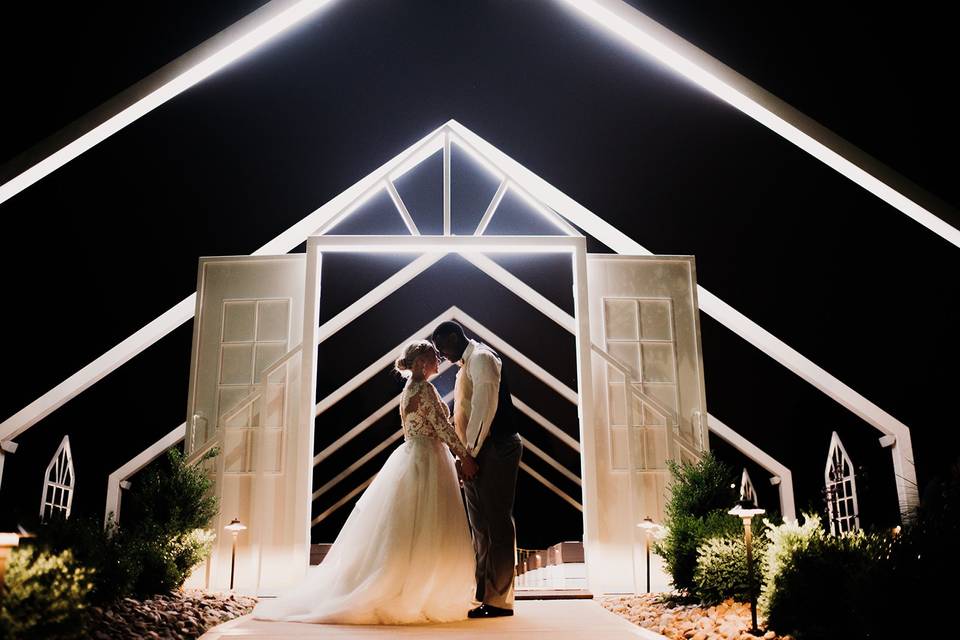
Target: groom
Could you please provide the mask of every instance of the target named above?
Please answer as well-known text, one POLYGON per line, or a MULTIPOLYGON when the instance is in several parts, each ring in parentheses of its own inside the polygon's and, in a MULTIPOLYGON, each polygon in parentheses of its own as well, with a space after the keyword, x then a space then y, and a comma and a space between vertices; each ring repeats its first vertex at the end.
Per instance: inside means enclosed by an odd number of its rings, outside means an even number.
POLYGON ((502 371, 501 360, 488 346, 467 338, 460 324, 450 321, 439 324, 433 333, 433 341, 438 351, 446 358, 459 365, 455 386, 454 422, 458 434, 477 463, 479 471, 472 465, 465 465, 463 471, 465 496, 476 556, 476 599, 482 604, 468 613, 469 618, 487 618, 513 615, 515 552, 515 529, 512 514, 516 483, 522 446, 514 424, 510 390, 502 371))

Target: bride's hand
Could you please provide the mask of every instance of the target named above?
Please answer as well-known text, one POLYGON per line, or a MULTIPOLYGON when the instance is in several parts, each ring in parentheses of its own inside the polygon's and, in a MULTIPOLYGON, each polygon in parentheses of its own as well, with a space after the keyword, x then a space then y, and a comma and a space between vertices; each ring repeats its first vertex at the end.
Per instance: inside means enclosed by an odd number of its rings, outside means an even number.
POLYGON ((464 480, 469 481, 474 479, 479 471, 479 467, 475 459, 472 456, 468 455, 461 459, 461 474, 464 480))

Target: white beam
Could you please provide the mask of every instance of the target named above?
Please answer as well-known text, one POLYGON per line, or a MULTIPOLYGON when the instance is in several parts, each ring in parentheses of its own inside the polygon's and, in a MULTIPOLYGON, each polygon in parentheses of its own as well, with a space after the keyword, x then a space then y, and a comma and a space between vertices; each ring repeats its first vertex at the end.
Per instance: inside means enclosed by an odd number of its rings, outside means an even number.
POLYGON ((399 429, 388 437, 373 449, 368 452, 319 488, 312 493, 312 501, 317 499, 367 462, 372 459, 397 440, 403 436, 403 430, 399 429))
POLYGON ((479 236, 483 236, 489 224, 499 205, 506 193, 508 188, 508 181, 504 179, 500 183, 496 192, 491 200, 475 230, 474 235, 479 236))
POLYGON ((523 443, 524 449, 530 451, 568 479, 579 486, 583 485, 582 484, 580 477, 570 471, 564 466, 558 462, 551 456, 524 438, 523 443))
POLYGON ((131 477, 169 449, 183 440, 186 434, 186 423, 182 423, 145 449, 122 466, 109 475, 107 483, 107 493, 104 517, 104 526, 108 524, 112 513, 114 521, 119 521, 121 498, 121 484, 125 482, 131 477))
MULTIPOLYGON (((651 252, 458 123, 451 120, 302 220, 259 250, 255 254, 286 253, 301 242, 307 235, 334 219, 360 197, 393 173, 409 169, 411 158, 421 158, 442 139, 448 142, 450 131, 473 153, 479 155, 501 175, 517 182, 534 198, 619 253, 627 255, 645 255, 651 252)), ((896 436, 896 442, 892 448, 901 511, 908 511, 918 503, 916 480, 909 429, 884 411, 738 312, 702 287, 698 285, 698 307, 885 434, 896 436)), ((187 320, 192 314, 195 296, 191 296, 136 334, 0 425, 0 441, 11 439, 187 320)), ((400 244, 404 250, 443 251, 443 240, 454 242, 459 250, 516 250, 516 239, 501 238, 493 245, 482 243, 483 238, 452 237, 408 238, 400 244)), ((531 238, 531 244, 523 250, 563 251, 563 241, 573 238, 531 238)), ((341 237, 324 250, 349 250, 353 238, 341 237)), ((395 238, 370 242, 372 250, 393 250, 395 238)))
POLYGON ((451 144, 449 132, 444 132, 443 162, 443 232, 444 236, 450 236, 452 232, 451 171, 451 144))
MULTIPOLYGON (((426 336, 430 336, 435 325, 442 321, 452 319, 454 307, 450 307, 431 322, 425 325, 369 365, 345 383, 318 402, 315 407, 315 415, 319 415, 348 395, 373 376, 382 370, 396 359, 396 354, 407 344, 413 341, 422 339, 426 336)), ((443 370, 450 366, 449 362, 441 363, 443 370)))
POLYGON ((388 193, 403 221, 411 235, 418 236, 421 234, 407 208, 399 194, 393 182, 389 178, 386 182, 386 188, 388 193))
POLYGON ((779 496, 781 513, 784 518, 794 520, 796 519, 792 474, 789 468, 784 465, 712 415, 708 414, 708 428, 715 434, 765 469, 775 478, 779 479, 777 484, 779 496))
MULTIPOLYGON (((886 435, 895 435, 898 443, 892 448, 901 512, 907 512, 919 503, 910 434, 908 427, 739 312, 698 284, 697 293, 699 309, 711 316, 729 329, 886 435)), ((451 121, 446 124, 459 136, 464 138, 503 174, 524 185, 531 195, 616 252, 623 255, 653 255, 647 249, 457 122, 451 121)))
POLYGON ((572 403, 577 404, 579 400, 576 392, 522 353, 501 339, 468 314, 456 307, 453 319, 475 332, 482 335, 485 333, 485 337, 491 346, 527 370, 563 397, 572 403))
POLYGON ((519 465, 521 469, 530 475, 561 498, 573 506, 579 511, 583 512, 583 505, 578 502, 525 463, 522 460, 519 465))
MULTIPOLYGON (((192 318, 195 312, 196 296, 195 292, 120 343, 0 424, 0 442, 13 439, 54 411, 192 318)), ((441 127, 397 155, 374 171, 258 249, 251 255, 270 255, 285 254, 298 246, 315 231, 334 218, 358 198, 390 175, 408 167, 409 160, 420 156, 431 149, 439 137, 441 127)))
POLYGON ((951 208, 891 169, 743 76, 664 27, 622 0, 565 0, 568 5, 632 47, 654 58, 664 65, 763 125, 955 246, 960 247, 960 231, 932 212, 937 207, 945 213, 951 208))
POLYGON ((580 443, 557 426, 514 395, 511 395, 515 408, 522 412, 547 431, 566 445, 576 452, 580 453, 580 443))
POLYGON ((0 187, 0 204, 7 200, 161 105, 257 48, 313 14, 330 0, 273 0, 176 59, 95 109, 11 163, 20 169, 0 187))
POLYGON ((335 316, 321 325, 318 331, 318 342, 322 343, 331 336, 367 311, 371 309, 388 296, 415 278, 444 257, 443 253, 434 253, 420 256, 351 304, 335 316))
POLYGON ((373 482, 377 474, 375 474, 356 487, 326 510, 314 518, 311 522, 311 527, 317 525, 345 504, 349 502, 352 498, 361 492, 373 482))
POLYGON ((517 295, 530 305, 563 328, 571 333, 575 333, 575 322, 574 318, 522 280, 484 254, 476 253, 461 253, 463 258, 488 275, 497 282, 517 295))

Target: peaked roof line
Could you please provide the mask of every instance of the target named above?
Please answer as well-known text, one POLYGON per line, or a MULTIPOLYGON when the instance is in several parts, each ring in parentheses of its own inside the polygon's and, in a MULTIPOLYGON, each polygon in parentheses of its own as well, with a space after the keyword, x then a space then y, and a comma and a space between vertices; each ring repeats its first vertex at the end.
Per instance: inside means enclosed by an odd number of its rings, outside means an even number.
MULTIPOLYGON (((460 136, 498 170, 518 183, 537 200, 617 253, 625 255, 653 255, 646 248, 456 121, 449 120, 257 250, 252 255, 286 254, 310 236, 321 234, 330 222, 350 213, 354 204, 382 186, 392 173, 408 165, 416 158, 424 159, 436 136, 448 131, 460 136)), ((910 431, 907 426, 716 296, 698 284, 697 289, 698 308, 886 435, 893 437, 892 451, 902 512, 911 508, 919 501, 910 431)), ((0 441, 12 439, 194 316, 196 293, 188 297, 134 334, 0 424, 0 441)))
MULTIPOLYGON (((759 122, 959 248, 960 230, 946 221, 960 219, 960 214, 951 206, 819 124, 753 82, 621 0, 564 0, 569 6, 640 53, 651 56, 689 80, 759 122)), ((317 12, 331 0, 273 0, 207 40, 6 164, 0 171, 0 200, 1 204, 169 100, 244 56, 317 12)))

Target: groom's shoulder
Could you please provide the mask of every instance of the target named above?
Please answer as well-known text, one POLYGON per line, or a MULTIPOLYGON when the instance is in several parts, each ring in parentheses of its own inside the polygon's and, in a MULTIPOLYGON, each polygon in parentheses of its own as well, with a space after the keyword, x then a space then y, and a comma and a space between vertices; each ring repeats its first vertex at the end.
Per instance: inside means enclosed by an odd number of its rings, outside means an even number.
POLYGON ((482 343, 479 343, 479 348, 476 349, 471 360, 483 365, 499 365, 501 362, 499 355, 492 349, 488 346, 482 343))

